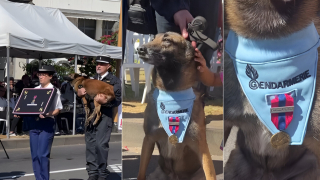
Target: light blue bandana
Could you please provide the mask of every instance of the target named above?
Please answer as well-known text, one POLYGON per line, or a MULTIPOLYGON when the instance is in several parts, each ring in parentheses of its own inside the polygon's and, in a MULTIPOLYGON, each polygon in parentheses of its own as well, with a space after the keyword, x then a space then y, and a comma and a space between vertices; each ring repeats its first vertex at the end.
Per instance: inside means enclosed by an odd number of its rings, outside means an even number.
POLYGON ((178 137, 178 143, 182 143, 190 120, 194 102, 195 98, 195 95, 192 88, 190 88, 182 91, 174 92, 168 92, 157 89, 153 92, 153 97, 156 102, 158 116, 164 129, 169 137, 174 134, 178 137))
MULTIPOLYGON (((226 44, 226 51, 233 60, 234 65, 238 79, 244 92, 260 120, 269 129, 272 134, 280 132, 271 120, 271 102, 275 97, 280 99, 288 95, 294 99, 294 103, 293 117, 291 122, 286 128, 284 124, 279 123, 279 127, 286 129, 282 130, 291 136, 291 145, 301 145, 305 136, 307 124, 312 105, 314 95, 317 69, 318 54, 317 49, 319 45, 319 35, 313 23, 306 28, 287 37, 274 40, 259 40, 247 39, 236 34, 232 31, 229 32, 228 38, 226 44)), ((283 117, 287 117, 287 114, 283 113, 283 117)))

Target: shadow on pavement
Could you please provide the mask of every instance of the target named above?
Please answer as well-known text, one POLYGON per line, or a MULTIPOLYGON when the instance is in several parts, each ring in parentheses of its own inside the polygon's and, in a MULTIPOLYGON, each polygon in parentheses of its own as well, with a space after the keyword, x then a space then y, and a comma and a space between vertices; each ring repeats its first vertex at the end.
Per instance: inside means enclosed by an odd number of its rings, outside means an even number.
POLYGON ((120 173, 112 172, 111 172, 108 177, 107 180, 121 180, 121 174, 120 173))
MULTIPOLYGON (((128 178, 136 178, 138 174, 140 162, 140 155, 126 155, 128 156, 123 156, 122 171, 123 169, 123 179, 128 178)), ((158 165, 158 160, 159 156, 157 155, 152 155, 148 166, 146 174, 150 174, 151 173, 155 170, 158 165)))
MULTIPOLYGON (((122 171, 123 169, 122 175, 123 173, 123 179, 128 178, 136 178, 138 174, 140 162, 140 155, 125 155, 127 156, 123 156, 123 166, 122 171)), ((146 173, 147 175, 151 173, 155 170, 158 165, 158 160, 159 156, 157 155, 152 155, 146 173)), ((221 161, 213 160, 214 165, 215 169, 217 175, 223 173, 223 161, 221 161)))
MULTIPOLYGON (((112 172, 111 172, 108 177, 107 180, 121 180, 121 174, 120 173, 112 172)), ((85 180, 88 178, 82 179, 75 178, 71 178, 67 180, 85 180)))
POLYGON ((19 171, 13 171, 11 172, 0 172, 0 179, 16 179, 21 177, 25 175, 26 173, 27 172, 19 171))
POLYGON ((143 113, 131 113, 123 112, 123 118, 144 118, 144 117, 143 113))

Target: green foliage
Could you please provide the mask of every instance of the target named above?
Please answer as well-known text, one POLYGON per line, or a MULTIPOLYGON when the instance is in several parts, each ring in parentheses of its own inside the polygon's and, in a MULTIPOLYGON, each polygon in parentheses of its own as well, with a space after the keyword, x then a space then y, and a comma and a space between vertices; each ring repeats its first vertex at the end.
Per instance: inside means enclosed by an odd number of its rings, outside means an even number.
POLYGON ((79 69, 81 73, 85 73, 87 76, 92 77, 96 74, 96 64, 93 58, 86 58, 84 61, 84 67, 80 67, 79 69))
MULTIPOLYGON (((95 58, 85 58, 84 61, 84 67, 79 68, 80 72, 85 74, 91 77, 95 75, 93 74, 96 74, 96 65, 95 58)), ((115 32, 114 32, 110 35, 104 35, 100 37, 101 39, 97 41, 101 43, 113 46, 117 46, 118 44, 118 31, 117 31, 115 32)), ((110 63, 112 67, 112 69, 111 73, 115 74, 116 70, 116 61, 114 60, 110 63)), ((74 63, 74 59, 72 62, 74 63)))
MULTIPOLYGON (((54 66, 55 69, 58 77, 60 81, 63 81, 63 76, 65 76, 69 74, 74 73, 74 69, 75 68, 62 65, 55 64, 55 62, 51 60, 42 60, 42 65, 50 65, 54 66)), ((39 68, 39 61, 32 61, 32 62, 28 64, 24 64, 22 68, 26 73, 27 75, 31 76, 33 71, 37 71, 39 68)))
MULTIPOLYGON (((79 68, 80 72, 85 74, 90 77, 93 77, 96 73, 96 65, 95 58, 87 58, 85 59, 84 60, 84 66, 79 68)), ((111 67, 112 65, 111 72, 113 74, 115 74, 116 68, 115 70, 116 62, 117 61, 113 60, 110 63, 111 67)))

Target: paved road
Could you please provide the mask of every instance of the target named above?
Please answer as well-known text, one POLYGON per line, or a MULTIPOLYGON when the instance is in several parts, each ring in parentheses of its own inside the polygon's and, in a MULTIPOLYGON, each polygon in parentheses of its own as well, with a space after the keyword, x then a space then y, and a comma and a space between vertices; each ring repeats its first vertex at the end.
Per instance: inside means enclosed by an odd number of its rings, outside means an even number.
MULTIPOLYGON (((50 180, 86 180, 88 177, 85 167, 86 162, 85 159, 85 145, 71 145, 69 146, 61 146, 53 147, 51 152, 50 171, 50 180)), ((13 176, 15 176, 20 180, 35 180, 33 173, 31 161, 30 151, 28 148, 20 149, 8 150, 8 153, 11 159, 7 159, 0 145, 0 179, 14 179, 13 176)), ((121 180, 121 173, 122 169, 121 160, 121 142, 111 142, 110 145, 109 157, 108 161, 109 165, 108 168, 111 172, 110 177, 109 175, 108 180, 121 180)))
MULTIPOLYGON (((137 147, 138 148, 131 147, 128 151, 124 151, 123 154, 123 180, 136 180, 136 176, 137 177, 140 164, 140 160, 141 148, 137 147)), ((146 173, 147 175, 151 173, 155 170, 158 165, 159 152, 155 147, 155 149, 148 165, 147 171, 146 173)), ((222 164, 223 164, 222 160, 213 160, 213 161, 217 175, 217 180, 223 180, 223 174, 222 164)))

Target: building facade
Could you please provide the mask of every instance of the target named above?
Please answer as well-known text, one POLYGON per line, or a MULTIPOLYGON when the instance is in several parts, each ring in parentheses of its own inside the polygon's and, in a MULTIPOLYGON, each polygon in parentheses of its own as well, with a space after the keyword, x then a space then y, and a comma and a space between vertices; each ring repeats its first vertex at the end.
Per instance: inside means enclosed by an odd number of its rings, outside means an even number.
MULTIPOLYGON (((53 8, 57 8, 76 26, 85 34, 93 39, 98 40, 103 35, 108 35, 113 32, 118 30, 119 24, 121 0, 56 0, 33 0, 33 4, 44 7, 53 8)), ((19 58, 14 58, 10 65, 10 75, 16 79, 20 79, 26 73, 23 69, 24 64, 31 62, 32 60, 21 59, 19 58)), ((5 62, 4 65, 0 65, 0 81, 2 81, 5 76, 5 62)), ((66 59, 57 59, 54 61, 63 61, 66 59)))

